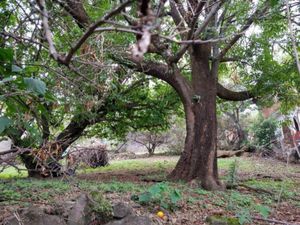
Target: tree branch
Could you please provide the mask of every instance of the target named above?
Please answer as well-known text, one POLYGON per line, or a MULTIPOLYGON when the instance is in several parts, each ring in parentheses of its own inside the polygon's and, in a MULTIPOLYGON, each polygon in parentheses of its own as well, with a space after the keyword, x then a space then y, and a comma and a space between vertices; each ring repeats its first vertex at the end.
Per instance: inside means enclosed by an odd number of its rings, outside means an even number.
POLYGON ((245 24, 241 29, 229 42, 220 53, 218 57, 219 60, 220 58, 220 61, 233 46, 245 33, 253 23, 255 19, 259 17, 265 13, 269 8, 269 6, 268 1, 266 1, 264 6, 262 7, 258 7, 254 13, 248 18, 245 24))
POLYGON ((256 97, 252 94, 252 93, 248 91, 244 91, 238 92, 232 91, 226 88, 219 83, 217 85, 217 93, 218 97, 225 100, 236 101, 242 101, 256 97))
POLYGON ((183 31, 185 30, 184 20, 180 15, 174 2, 174 0, 170 0, 170 4, 171 10, 170 14, 173 20, 176 25, 177 30, 179 31, 181 36, 183 35, 182 32, 183 31))
POLYGON ((91 24, 87 30, 84 34, 70 50, 66 57, 64 58, 63 63, 63 64, 68 65, 70 62, 72 57, 75 53, 87 39, 91 36, 98 26, 102 25, 102 24, 106 23, 106 20, 118 14, 130 4, 134 1, 132 0, 128 0, 120 5, 116 8, 109 12, 104 16, 103 17, 92 24, 91 24))
POLYGON ((168 65, 161 63, 150 61, 137 62, 127 56, 126 58, 118 58, 114 55, 111 55, 111 58, 118 63, 136 71, 143 73, 162 80, 166 82, 172 86, 178 94, 180 98, 185 100, 185 104, 192 104, 192 95, 191 90, 192 90, 191 86, 189 82, 185 77, 181 75, 179 70, 175 65, 173 68, 169 68, 168 65))
POLYGON ((44 30, 44 35, 49 45, 49 50, 50 54, 55 60, 60 61, 61 56, 57 53, 53 40, 53 36, 50 29, 48 21, 49 16, 46 8, 45 0, 37 0, 37 3, 40 9, 40 10, 42 17, 42 22, 44 30))
MULTIPOLYGON (((202 24, 198 27, 196 31, 194 33, 194 27, 199 16, 200 12, 202 8, 201 1, 198 5, 196 9, 196 13, 194 16, 194 18, 191 24, 191 29, 188 35, 187 36, 187 40, 193 37, 193 40, 196 39, 199 34, 204 31, 204 30, 208 25, 209 23, 220 8, 224 1, 220 1, 220 2, 214 5, 205 19, 202 24)), ((189 43, 186 43, 186 44, 182 46, 178 52, 170 59, 171 62, 176 63, 177 63, 184 54, 188 48, 189 47, 189 43)))
POLYGON ((90 24, 90 20, 83 6, 82 1, 78 0, 67 0, 63 1, 57 0, 53 0, 56 2, 63 8, 73 17, 80 28, 84 28, 88 26, 90 24))

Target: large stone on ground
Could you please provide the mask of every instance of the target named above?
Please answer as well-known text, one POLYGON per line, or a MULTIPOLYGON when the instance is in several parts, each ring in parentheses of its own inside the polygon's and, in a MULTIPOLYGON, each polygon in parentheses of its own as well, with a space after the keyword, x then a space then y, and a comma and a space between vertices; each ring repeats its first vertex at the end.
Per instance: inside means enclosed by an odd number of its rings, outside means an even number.
POLYGON ((129 205, 125 203, 119 202, 120 203, 116 203, 113 207, 113 217, 117 219, 122 219, 127 216, 132 214, 133 212, 132 208, 129 205))
POLYGON ((151 221, 148 217, 142 216, 141 216, 130 215, 120 220, 109 222, 111 223, 105 224, 108 225, 151 225, 151 221))
POLYGON ((76 201, 74 205, 70 211, 69 210, 68 221, 68 225, 84 225, 89 224, 89 223, 91 220, 90 216, 91 218, 92 211, 90 207, 90 200, 86 194, 81 194, 76 201))
POLYGON ((15 214, 14 217, 12 217, 4 222, 4 224, 11 225, 21 225, 19 224, 28 225, 66 225, 66 222, 61 218, 55 215, 51 215, 44 213, 43 209, 38 208, 34 207, 25 210, 19 214, 15 214))

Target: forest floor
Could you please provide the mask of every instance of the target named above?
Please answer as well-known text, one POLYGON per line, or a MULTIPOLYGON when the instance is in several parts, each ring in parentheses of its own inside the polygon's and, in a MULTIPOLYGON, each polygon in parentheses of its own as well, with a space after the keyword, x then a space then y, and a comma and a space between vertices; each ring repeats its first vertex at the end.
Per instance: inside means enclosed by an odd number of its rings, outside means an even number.
POLYGON ((101 191, 110 202, 127 202, 132 206, 136 214, 149 216, 155 224, 206 224, 205 221, 208 216, 215 215, 235 217, 245 224, 280 224, 300 224, 300 164, 288 164, 272 159, 264 159, 252 157, 245 157, 222 159, 218 159, 220 177, 224 182, 233 184, 233 188, 220 192, 208 192, 198 187, 197 182, 184 183, 180 181, 176 182, 166 182, 166 176, 174 167, 179 157, 174 156, 155 156, 153 157, 128 160, 114 161, 108 166, 94 169, 88 168, 81 168, 77 176, 41 180, 24 178, 25 174, 17 174, 10 169, 0 175, 0 221, 18 208, 34 205, 54 205, 74 198, 82 192, 89 192, 94 190, 101 191), (160 209, 167 215, 161 219, 155 215, 160 209))

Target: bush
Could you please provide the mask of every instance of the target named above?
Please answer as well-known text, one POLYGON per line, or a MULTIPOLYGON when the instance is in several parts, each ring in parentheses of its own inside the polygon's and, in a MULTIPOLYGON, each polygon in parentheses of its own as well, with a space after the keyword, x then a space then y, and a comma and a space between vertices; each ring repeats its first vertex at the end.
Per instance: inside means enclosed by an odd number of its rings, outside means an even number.
POLYGON ((277 139, 276 138, 275 132, 278 126, 278 121, 272 118, 264 119, 261 117, 251 126, 251 130, 253 134, 254 138, 254 144, 258 146, 266 148, 270 148, 272 144, 273 141, 277 139))
POLYGON ((91 148, 78 148, 73 150, 68 153, 67 158, 67 167, 69 168, 76 169, 77 166, 81 163, 85 164, 87 166, 94 168, 108 165, 108 154, 106 148, 107 147, 103 145, 99 145, 99 146, 91 148))

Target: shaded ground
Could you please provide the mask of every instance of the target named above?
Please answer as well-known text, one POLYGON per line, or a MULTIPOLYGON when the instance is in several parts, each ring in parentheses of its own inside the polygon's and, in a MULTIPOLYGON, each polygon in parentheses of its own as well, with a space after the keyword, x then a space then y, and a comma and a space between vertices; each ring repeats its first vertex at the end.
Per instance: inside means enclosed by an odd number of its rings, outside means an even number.
MULTIPOLYGON (((292 224, 300 224, 300 165, 292 165, 287 168, 285 163, 269 159, 247 158, 238 158, 236 164, 234 158, 219 160, 220 173, 223 180, 233 180, 240 185, 225 192, 208 192, 198 187, 196 182, 185 184, 179 181, 174 183, 165 183, 170 190, 179 190, 182 195, 173 210, 164 210, 167 218, 161 219, 156 216, 156 212, 161 208, 159 202, 151 201, 143 205, 131 199, 133 195, 140 195, 159 182, 165 180, 166 176, 176 163, 179 157, 165 157, 161 156, 148 158, 112 162, 110 166, 96 169, 81 169, 80 174, 75 177, 68 177, 52 180, 8 179, 0 181, 0 220, 17 208, 33 205, 51 205, 74 198, 82 191, 98 190, 104 193, 107 198, 114 202, 122 201, 130 203, 138 215, 147 215, 153 220, 154 224, 205 224, 205 218, 210 215, 225 215, 236 216, 241 219, 245 218, 256 217, 283 221, 292 224), (233 164, 237 167, 234 171, 233 164)), ((247 224, 274 224, 265 220, 260 221, 253 219, 247 224)))

